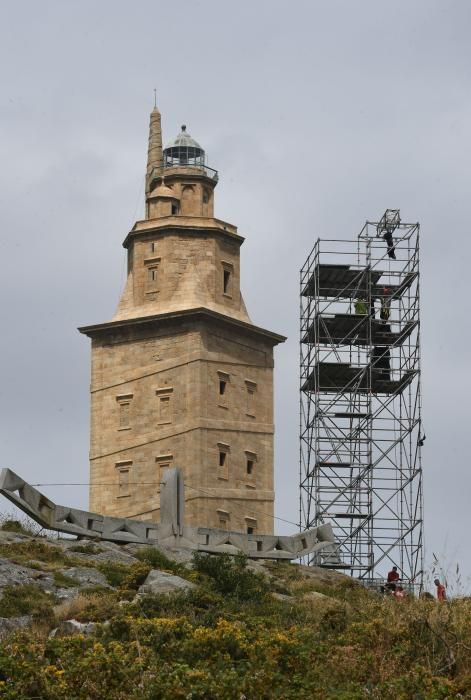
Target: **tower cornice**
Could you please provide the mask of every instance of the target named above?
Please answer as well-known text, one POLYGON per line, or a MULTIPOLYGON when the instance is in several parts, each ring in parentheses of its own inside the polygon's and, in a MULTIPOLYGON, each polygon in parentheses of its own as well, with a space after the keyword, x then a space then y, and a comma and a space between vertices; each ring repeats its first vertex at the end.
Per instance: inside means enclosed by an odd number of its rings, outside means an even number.
POLYGON ((132 241, 136 239, 140 239, 148 235, 161 235, 175 233, 183 233, 186 235, 212 234, 227 238, 241 245, 245 239, 237 233, 237 227, 227 222, 211 217, 199 217, 185 216, 177 215, 137 221, 133 228, 127 235, 123 243, 123 247, 128 248, 132 241))
POLYGON ((285 341, 286 337, 268 330, 203 307, 179 311, 109 322, 88 326, 79 327, 78 331, 92 338, 102 338, 115 331, 125 331, 134 327, 153 327, 157 324, 166 325, 176 321, 180 323, 185 320, 192 321, 204 320, 219 324, 228 325, 246 334, 264 339, 268 343, 273 346, 285 341))

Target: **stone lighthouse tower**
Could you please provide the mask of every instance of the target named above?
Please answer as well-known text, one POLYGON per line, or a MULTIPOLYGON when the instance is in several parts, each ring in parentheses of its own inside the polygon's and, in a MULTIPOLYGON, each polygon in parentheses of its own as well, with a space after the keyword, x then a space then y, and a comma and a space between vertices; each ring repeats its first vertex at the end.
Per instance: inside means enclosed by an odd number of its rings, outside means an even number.
POLYGON ((240 247, 243 241, 235 226, 214 217, 214 193, 219 174, 207 165, 205 152, 182 125, 181 133, 162 150, 161 115, 156 108, 151 114, 146 184, 146 219, 137 222, 123 243, 128 255, 127 281, 116 314, 109 322, 79 329, 92 339, 90 489, 90 509, 107 515, 159 521, 160 483, 164 471, 173 465, 182 468, 186 487, 186 520, 188 525, 213 527, 252 533, 273 531, 273 348, 285 338, 251 324, 240 290, 240 247))

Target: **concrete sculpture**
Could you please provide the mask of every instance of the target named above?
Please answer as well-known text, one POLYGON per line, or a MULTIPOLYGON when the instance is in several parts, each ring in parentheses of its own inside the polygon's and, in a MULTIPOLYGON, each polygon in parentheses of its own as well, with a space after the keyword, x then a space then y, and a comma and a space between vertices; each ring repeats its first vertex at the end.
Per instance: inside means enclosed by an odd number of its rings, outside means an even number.
POLYGON ((321 563, 326 566, 340 564, 331 526, 327 524, 288 536, 250 534, 203 527, 189 527, 184 524, 184 513, 185 501, 183 475, 179 468, 169 469, 164 475, 161 490, 161 523, 105 516, 95 513, 57 505, 11 470, 5 468, 0 471, 0 493, 45 528, 85 538, 106 540, 118 543, 134 543, 172 547, 179 546, 209 553, 243 553, 251 558, 289 560, 316 553, 321 563))

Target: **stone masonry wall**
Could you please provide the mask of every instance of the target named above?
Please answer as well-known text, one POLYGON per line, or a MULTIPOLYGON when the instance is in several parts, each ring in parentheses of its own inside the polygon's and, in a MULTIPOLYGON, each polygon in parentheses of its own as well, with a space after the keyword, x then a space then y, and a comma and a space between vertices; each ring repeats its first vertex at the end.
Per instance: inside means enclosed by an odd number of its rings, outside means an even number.
POLYGON ((273 497, 273 438, 272 347, 238 330, 229 333, 226 323, 186 322, 170 327, 151 323, 147 329, 115 332, 100 340, 94 340, 92 350, 92 414, 90 507, 93 511, 116 516, 136 516, 151 520, 159 520, 159 484, 163 471, 171 465, 183 468, 187 488, 187 521, 189 525, 219 527, 225 523, 228 529, 270 533, 272 529, 273 497), (221 453, 226 456, 221 466, 221 453), (221 395, 221 381, 225 391, 221 395))

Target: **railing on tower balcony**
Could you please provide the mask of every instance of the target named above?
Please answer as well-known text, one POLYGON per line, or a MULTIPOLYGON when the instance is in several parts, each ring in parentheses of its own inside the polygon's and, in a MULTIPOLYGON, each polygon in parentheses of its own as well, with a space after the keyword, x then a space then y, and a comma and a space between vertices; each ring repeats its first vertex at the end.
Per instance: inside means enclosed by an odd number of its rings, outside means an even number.
POLYGON ((217 182, 218 180, 218 171, 210 167, 203 163, 196 163, 189 160, 186 163, 185 160, 173 158, 173 159, 166 158, 164 162, 164 168, 165 174, 171 174, 171 171, 182 168, 194 170, 196 174, 203 174, 217 182))

